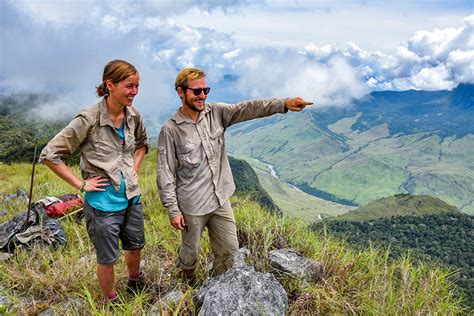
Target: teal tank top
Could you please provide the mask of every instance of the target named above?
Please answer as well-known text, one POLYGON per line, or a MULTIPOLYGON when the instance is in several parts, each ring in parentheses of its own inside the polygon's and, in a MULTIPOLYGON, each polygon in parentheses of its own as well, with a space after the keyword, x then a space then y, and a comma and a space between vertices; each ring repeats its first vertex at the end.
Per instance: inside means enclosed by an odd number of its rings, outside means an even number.
MULTIPOLYGON (((104 187, 106 191, 94 191, 86 192, 84 197, 87 202, 94 208, 101 211, 110 212, 117 212, 123 210, 127 208, 129 204, 125 191, 125 182, 122 174, 121 179, 120 187, 119 192, 115 190, 111 182, 108 182, 109 185, 104 187)), ((123 145, 125 141, 124 128, 124 124, 123 122, 121 128, 115 128, 121 141, 123 145)), ((132 198, 132 205, 138 202, 140 196, 138 195, 132 198)))

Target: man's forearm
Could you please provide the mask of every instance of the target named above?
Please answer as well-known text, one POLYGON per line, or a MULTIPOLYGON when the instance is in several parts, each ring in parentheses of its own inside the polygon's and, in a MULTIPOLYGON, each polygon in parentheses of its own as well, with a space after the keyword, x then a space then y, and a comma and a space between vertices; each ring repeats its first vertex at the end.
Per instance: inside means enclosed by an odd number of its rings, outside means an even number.
POLYGON ((224 107, 222 115, 225 123, 225 127, 241 122, 257 118, 269 116, 278 113, 286 113, 285 104, 285 99, 266 99, 264 100, 249 100, 243 101, 231 106, 224 107))

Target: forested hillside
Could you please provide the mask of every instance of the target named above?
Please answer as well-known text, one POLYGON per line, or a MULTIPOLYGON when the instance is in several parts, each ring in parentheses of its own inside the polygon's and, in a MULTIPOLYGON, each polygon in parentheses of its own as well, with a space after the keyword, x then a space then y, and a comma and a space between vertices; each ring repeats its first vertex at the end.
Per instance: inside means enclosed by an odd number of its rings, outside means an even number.
POLYGON ((440 199, 425 195, 397 194, 393 196, 381 198, 347 213, 338 216, 330 220, 363 221, 375 219, 386 218, 397 216, 438 214, 453 213, 458 213, 458 210, 455 206, 448 204, 440 199))
POLYGON ((329 234, 337 236, 346 240, 353 246, 364 249, 371 245, 378 247, 390 247, 390 253, 393 258, 398 258, 410 251, 415 258, 441 263, 460 272, 454 276, 455 281, 465 292, 465 303, 474 309, 474 217, 460 212, 450 212, 452 213, 428 214, 417 216, 398 216, 362 221, 338 220, 321 223, 313 224, 313 230, 322 231, 325 225, 329 234))
MULTIPOLYGON (((55 113, 49 113, 50 119, 46 120, 35 115, 34 110, 43 104, 53 101, 54 97, 50 95, 38 94, 13 94, 15 95, 4 96, 0 95, 0 162, 31 162, 33 158, 34 149, 37 144, 40 151, 53 136, 65 126, 70 118, 62 119, 56 116, 55 113)), ((72 158, 77 160, 77 156, 72 158)))
POLYGON ((229 161, 233 175, 234 180, 236 187, 235 193, 237 194, 250 196, 253 200, 257 202, 265 208, 274 213, 281 215, 281 211, 277 205, 274 202, 267 192, 263 189, 255 172, 252 168, 246 161, 233 158, 234 157, 229 157, 229 161))

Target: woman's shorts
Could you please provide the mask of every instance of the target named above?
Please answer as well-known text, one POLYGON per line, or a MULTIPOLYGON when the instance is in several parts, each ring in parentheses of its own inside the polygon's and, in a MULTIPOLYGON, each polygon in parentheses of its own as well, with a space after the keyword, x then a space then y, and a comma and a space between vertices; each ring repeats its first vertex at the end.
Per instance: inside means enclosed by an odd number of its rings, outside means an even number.
POLYGON ((120 255, 119 240, 121 241, 122 249, 127 250, 137 250, 143 248, 145 243, 143 207, 140 201, 130 206, 126 209, 120 211, 110 212, 106 212, 95 209, 90 204, 85 201, 83 209, 84 215, 86 219, 86 224, 89 237, 96 249, 97 263, 106 265, 113 264, 119 259, 120 255))

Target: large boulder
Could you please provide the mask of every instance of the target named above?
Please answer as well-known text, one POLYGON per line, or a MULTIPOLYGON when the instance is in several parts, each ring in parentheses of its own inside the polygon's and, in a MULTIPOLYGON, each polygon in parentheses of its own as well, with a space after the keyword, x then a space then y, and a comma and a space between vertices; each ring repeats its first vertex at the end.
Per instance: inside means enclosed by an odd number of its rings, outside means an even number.
POLYGON ((288 274, 294 277, 298 277, 303 279, 306 281, 312 281, 316 282, 321 280, 323 276, 324 268, 320 262, 303 257, 296 251, 292 249, 277 249, 269 252, 269 263, 272 271, 278 274, 288 274))
POLYGON ((244 267, 240 268, 233 268, 221 275, 207 280, 197 292, 193 299, 194 304, 199 310, 199 315, 285 315, 288 308, 288 300, 286 292, 279 282, 271 274, 267 273, 256 272, 252 267, 244 267))

